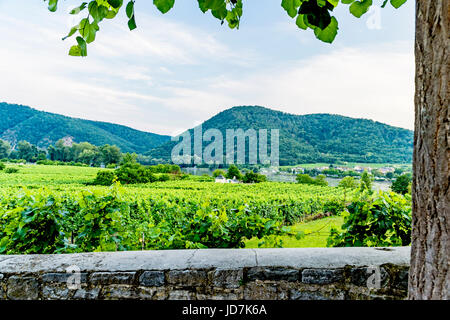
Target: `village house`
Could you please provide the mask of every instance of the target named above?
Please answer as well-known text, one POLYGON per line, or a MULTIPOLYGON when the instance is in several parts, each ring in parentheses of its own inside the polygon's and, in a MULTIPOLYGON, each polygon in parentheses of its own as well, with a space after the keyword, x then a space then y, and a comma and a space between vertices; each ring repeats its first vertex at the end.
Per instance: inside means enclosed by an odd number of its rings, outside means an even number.
POLYGON ((216 177, 215 180, 216 183, 240 183, 240 181, 235 178, 237 177, 233 177, 233 179, 228 179, 223 176, 224 175, 220 175, 216 177))

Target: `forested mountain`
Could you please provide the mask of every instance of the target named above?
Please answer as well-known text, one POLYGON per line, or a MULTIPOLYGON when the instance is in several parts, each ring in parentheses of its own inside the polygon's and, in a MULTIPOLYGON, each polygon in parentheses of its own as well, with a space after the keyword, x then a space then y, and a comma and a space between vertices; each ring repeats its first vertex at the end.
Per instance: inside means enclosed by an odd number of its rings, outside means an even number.
MULTIPOLYGON (((412 131, 365 119, 357 119, 338 115, 324 114, 294 115, 257 106, 241 106, 228 109, 205 121, 202 125, 203 133, 208 129, 215 128, 220 130, 225 140, 225 129, 280 129, 280 165, 291 165, 299 163, 319 162, 334 163, 338 161, 359 162, 387 162, 396 163, 412 161, 413 136, 412 131)), ((148 152, 151 157, 156 158, 170 159, 171 151, 175 143, 168 142, 148 152)), ((204 146, 209 144, 204 142, 204 146)))
MULTIPOLYGON (((329 114, 294 115, 257 106, 242 106, 231 108, 219 113, 202 124, 203 132, 211 128, 219 129, 225 138, 226 129, 269 129, 280 129, 280 165, 289 165, 310 162, 319 162, 334 163, 339 161, 358 162, 412 162, 413 131, 391 126, 370 120, 353 118, 329 114)), ((170 160, 172 149, 176 143, 170 141, 170 137, 136 130, 122 125, 79 119, 36 110, 25 106, 4 103, 0 103, 0 139, 7 140, 14 146, 21 140, 25 140, 39 147, 47 147, 54 144, 61 138, 72 137, 74 142, 87 142, 99 146, 107 144, 118 146, 122 152, 134 152, 147 155, 155 159, 170 160)), ((210 143, 204 142, 203 148, 210 143)))
POLYGON ((87 142, 99 146, 107 144, 118 146, 123 152, 130 152, 143 153, 170 140, 169 136, 140 131, 124 126, 110 123, 86 120, 35 110, 29 107, 20 105, 4 103, 0 103, 0 139, 8 141, 14 146, 21 140, 25 140, 36 146, 45 148, 56 143, 59 139, 67 137, 72 137, 74 142, 87 142))

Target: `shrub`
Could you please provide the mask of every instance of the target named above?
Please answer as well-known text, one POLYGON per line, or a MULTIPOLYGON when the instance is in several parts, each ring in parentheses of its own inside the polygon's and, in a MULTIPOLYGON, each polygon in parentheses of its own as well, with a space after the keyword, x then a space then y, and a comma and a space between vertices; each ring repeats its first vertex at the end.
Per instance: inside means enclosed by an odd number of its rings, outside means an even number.
POLYGON ((230 165, 226 174, 226 178, 231 179, 236 178, 238 180, 242 180, 242 175, 238 168, 234 165, 230 165))
POLYGON ((410 175, 406 174, 405 174, 398 176, 394 182, 392 183, 391 190, 397 193, 404 194, 408 193, 408 189, 410 182, 411 184, 411 179, 410 175))
POLYGON ((226 175, 225 171, 220 169, 215 169, 212 175, 215 178, 221 175, 224 176, 226 175))
POLYGON ((0 170, 4 170, 6 166, 5 165, 3 162, 0 162, 0 170))
POLYGON ((77 251, 89 252, 96 251, 108 251, 123 250, 121 243, 122 236, 120 231, 125 227, 122 221, 122 216, 129 212, 129 204, 120 199, 117 188, 113 188, 107 194, 103 195, 92 193, 84 193, 80 202, 81 214, 84 218, 84 223, 80 231, 75 240, 77 251))
POLYGON ((158 179, 158 181, 163 181, 161 182, 168 181, 170 180, 170 176, 167 174, 161 174, 158 179))
POLYGON ((319 175, 314 179, 310 176, 307 174, 299 174, 296 179, 298 183, 305 184, 315 185, 324 186, 328 186, 328 182, 326 181, 326 177, 323 175, 319 175))
POLYGON ((20 195, 16 200, 13 207, 3 207, 0 213, 0 224, 2 227, 0 230, 0 253, 13 254, 56 253, 65 248, 64 237, 62 230, 62 224, 63 212, 59 202, 53 195, 46 196, 39 193, 31 195, 20 195))
POLYGON ((109 186, 113 184, 116 179, 117 181, 117 177, 116 174, 112 171, 108 171, 104 170, 102 171, 98 171, 95 179, 92 184, 97 185, 109 186))
POLYGON ((365 192, 359 199, 355 199, 347 208, 342 215, 345 218, 341 233, 333 227, 327 242, 327 246, 341 247, 346 246, 362 246, 366 247, 383 246, 408 246, 411 242, 411 204, 410 199, 394 193, 380 192, 373 198, 369 197, 368 192, 365 192))
POLYGON ((263 175, 249 171, 244 175, 243 179, 242 179, 244 183, 258 183, 267 181, 267 179, 265 175, 263 175))
POLYGON ((5 169, 5 173, 11 174, 16 173, 20 170, 17 168, 9 167, 5 169))

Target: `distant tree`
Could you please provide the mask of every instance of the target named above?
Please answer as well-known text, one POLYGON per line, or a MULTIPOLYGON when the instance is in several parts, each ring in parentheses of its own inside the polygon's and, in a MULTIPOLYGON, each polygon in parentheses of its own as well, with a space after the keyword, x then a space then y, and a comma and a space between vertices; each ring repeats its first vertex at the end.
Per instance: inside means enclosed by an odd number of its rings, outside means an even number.
POLYGON ((5 141, 0 139, 0 159, 7 158, 9 157, 11 151, 11 147, 9 143, 10 142, 5 141))
POLYGON ((27 161, 28 162, 34 161, 35 163, 38 153, 38 151, 37 147, 33 145, 26 141, 20 141, 18 144, 18 157, 27 161))
POLYGON ((120 150, 117 146, 113 145, 111 146, 107 144, 99 148, 102 156, 102 162, 106 165, 112 163, 119 163, 122 159, 122 154, 120 150))
POLYGON ((328 186, 328 182, 326 180, 326 176, 321 174, 317 176, 314 180, 314 184, 322 186, 328 186))
POLYGON ((412 180, 410 175, 406 174, 405 174, 398 176, 394 182, 392 184, 391 188, 393 192, 399 193, 404 195, 404 194, 408 193, 409 186, 412 180))
POLYGON ((387 172, 385 176, 387 177, 385 178, 392 179, 393 179, 394 175, 394 173, 392 172, 387 172))
POLYGON ((225 171, 220 169, 216 169, 216 171, 215 169, 212 175, 215 179, 216 178, 221 175, 224 176, 226 175, 225 171))
POLYGON ((346 176, 339 182, 338 187, 340 187, 346 189, 355 189, 359 186, 358 185, 356 181, 353 177, 349 176, 346 176))
POLYGON ((314 184, 314 180, 310 175, 306 174, 298 174, 296 178, 296 181, 301 184, 314 184))
POLYGON ((301 184, 319 185, 322 186, 328 186, 328 182, 326 181, 326 177, 323 175, 318 175, 315 179, 310 176, 307 174, 298 174, 296 178, 297 182, 301 184))
POLYGON ((366 171, 365 170, 361 176, 360 185, 360 190, 363 191, 365 190, 372 191, 373 179, 374 181, 373 176, 366 171))
POLYGON ((264 175, 256 173, 252 171, 248 171, 243 177, 242 181, 245 183, 258 183, 267 181, 267 177, 264 175))
POLYGON ((234 165, 230 165, 227 172, 226 176, 228 179, 232 179, 235 178, 239 180, 242 180, 242 174, 238 168, 234 165))
POLYGON ((136 163, 137 161, 137 154, 135 153, 127 153, 125 154, 124 154, 121 163, 120 161, 120 165, 123 165, 129 163, 136 163))

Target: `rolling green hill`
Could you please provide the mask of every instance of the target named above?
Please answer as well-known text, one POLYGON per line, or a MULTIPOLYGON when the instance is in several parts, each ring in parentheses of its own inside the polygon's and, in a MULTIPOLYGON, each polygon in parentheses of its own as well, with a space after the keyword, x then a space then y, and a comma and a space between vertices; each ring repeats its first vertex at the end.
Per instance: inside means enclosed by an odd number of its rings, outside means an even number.
POLYGON ((86 120, 35 110, 29 107, 15 104, 0 103, 0 138, 8 141, 14 146, 19 140, 25 140, 39 147, 45 148, 55 143, 59 139, 70 136, 76 142, 88 142, 98 146, 106 144, 115 145, 119 147, 123 152, 130 152, 143 153, 170 140, 169 136, 140 131, 124 126, 110 123, 86 120))
MULTIPOLYGON (((220 130, 225 138, 225 129, 280 129, 280 165, 293 165, 299 163, 311 163, 318 162, 333 163, 339 161, 380 163, 384 162, 395 163, 412 162, 413 136, 412 131, 365 119, 357 119, 338 115, 324 114, 294 115, 257 106, 241 106, 228 109, 202 123, 203 133, 208 129, 215 128, 220 130)), ((170 141, 146 153, 151 157, 156 158, 170 159, 171 151, 175 143, 170 141)))

